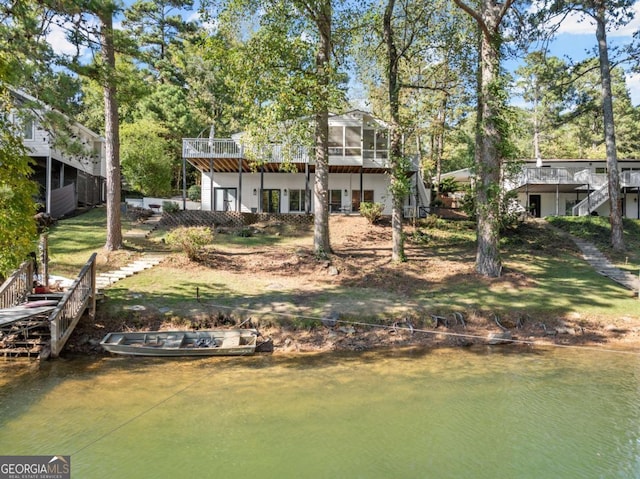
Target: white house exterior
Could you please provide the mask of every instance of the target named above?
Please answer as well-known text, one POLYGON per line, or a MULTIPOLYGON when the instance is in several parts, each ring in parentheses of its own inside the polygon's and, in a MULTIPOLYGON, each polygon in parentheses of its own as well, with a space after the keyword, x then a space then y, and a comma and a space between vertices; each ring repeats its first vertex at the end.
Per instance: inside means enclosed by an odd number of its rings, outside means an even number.
MULTIPOLYGON (((193 164, 201 173, 201 210, 303 214, 313 212, 313 193, 315 162, 314 148, 297 147, 285 170, 281 145, 271 145, 263 150, 267 152, 270 160, 256 168, 246 157, 241 135, 235 135, 230 139, 197 138, 183 140, 183 160, 193 164)), ((389 191, 388 160, 388 126, 365 112, 353 111, 340 115, 331 115, 329 121, 329 207, 331 212, 349 213, 358 211, 361 202, 375 202, 384 204, 384 214, 391 214, 391 195, 389 191)), ((420 177, 417 159, 412 165, 413 192, 407 200, 405 210, 407 214, 417 211, 419 206, 429 206, 429 196, 420 177)))
POLYGON ((50 108, 32 96, 17 90, 11 90, 17 110, 13 114, 15 123, 20 124, 23 135, 23 144, 28 149, 29 155, 34 161, 34 170, 33 179, 40 185, 39 200, 43 205, 43 209, 53 217, 57 218, 74 211, 78 206, 98 204, 104 202, 106 169, 105 160, 105 143, 104 139, 79 123, 69 122, 69 129, 66 133, 74 143, 76 153, 72 154, 55 148, 55 131, 50 131, 43 127, 41 119, 50 108))
MULTIPOLYGON (((610 210, 606 160, 580 159, 544 159, 541 163, 534 160, 525 160, 519 172, 505 178, 504 183, 507 190, 516 192, 518 202, 534 217, 557 216, 582 216, 594 214, 608 217, 610 210)), ((630 159, 618 159, 623 215, 628 218, 640 219, 640 160, 630 159)), ((451 177, 462 183, 472 181, 471 171, 467 169, 443 174, 442 178, 451 177)))

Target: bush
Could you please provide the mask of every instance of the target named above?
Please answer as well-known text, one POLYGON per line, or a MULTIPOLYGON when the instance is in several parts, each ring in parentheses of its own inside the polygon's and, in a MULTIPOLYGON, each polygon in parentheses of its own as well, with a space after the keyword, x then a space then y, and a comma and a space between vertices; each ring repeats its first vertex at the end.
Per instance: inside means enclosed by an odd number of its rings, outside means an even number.
POLYGON ((179 227, 169 232, 166 237, 166 241, 169 245, 178 247, 184 251, 190 260, 196 260, 199 252, 203 247, 211 243, 213 238, 213 233, 211 229, 207 227, 179 227))
POLYGON ((201 186, 197 185, 193 185, 188 188, 187 193, 187 197, 192 201, 200 201, 201 199, 201 186))
POLYGON ((170 213, 174 213, 179 211, 180 207, 178 203, 171 201, 163 201, 162 208, 163 208, 163 212, 170 213))
POLYGON ((384 207, 382 203, 378 203, 362 202, 360 205, 360 214, 367 219, 369 223, 373 224, 380 220, 384 207))

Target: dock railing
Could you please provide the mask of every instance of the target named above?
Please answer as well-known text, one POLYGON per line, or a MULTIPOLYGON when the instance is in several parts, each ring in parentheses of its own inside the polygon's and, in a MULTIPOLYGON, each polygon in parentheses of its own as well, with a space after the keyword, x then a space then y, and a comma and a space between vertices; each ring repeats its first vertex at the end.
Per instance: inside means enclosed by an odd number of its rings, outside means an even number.
POLYGON ((96 300, 96 290, 95 286, 96 268, 96 253, 94 253, 82 269, 79 275, 70 288, 67 290, 56 308, 49 317, 51 333, 51 356, 55 358, 59 355, 65 344, 75 327, 87 308, 89 308, 89 313, 91 318, 95 318, 96 300))
POLYGON ((13 307, 26 301, 28 295, 32 290, 33 286, 34 268, 33 261, 29 260, 22 263, 20 267, 15 271, 11 275, 0 287, 0 309, 13 307))

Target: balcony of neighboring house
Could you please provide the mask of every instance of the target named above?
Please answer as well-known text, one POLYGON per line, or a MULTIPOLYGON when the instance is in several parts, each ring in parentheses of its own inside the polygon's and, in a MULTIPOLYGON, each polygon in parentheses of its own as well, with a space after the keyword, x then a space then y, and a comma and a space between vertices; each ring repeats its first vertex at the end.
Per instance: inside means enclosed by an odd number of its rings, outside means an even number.
POLYGON ((553 189, 557 187, 572 190, 582 187, 586 189, 591 189, 598 188, 607 182, 607 174, 598 172, 590 168, 582 167, 525 167, 520 172, 505 180, 508 189, 513 190, 535 189, 538 190, 553 189))

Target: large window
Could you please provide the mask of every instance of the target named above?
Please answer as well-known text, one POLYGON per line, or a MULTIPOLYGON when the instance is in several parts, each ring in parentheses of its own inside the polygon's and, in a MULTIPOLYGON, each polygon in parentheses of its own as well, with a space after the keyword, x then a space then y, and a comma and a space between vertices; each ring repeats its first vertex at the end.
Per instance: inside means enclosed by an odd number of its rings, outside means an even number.
POLYGON ((305 190, 291 189, 289 191, 289 212, 305 212, 305 190))

